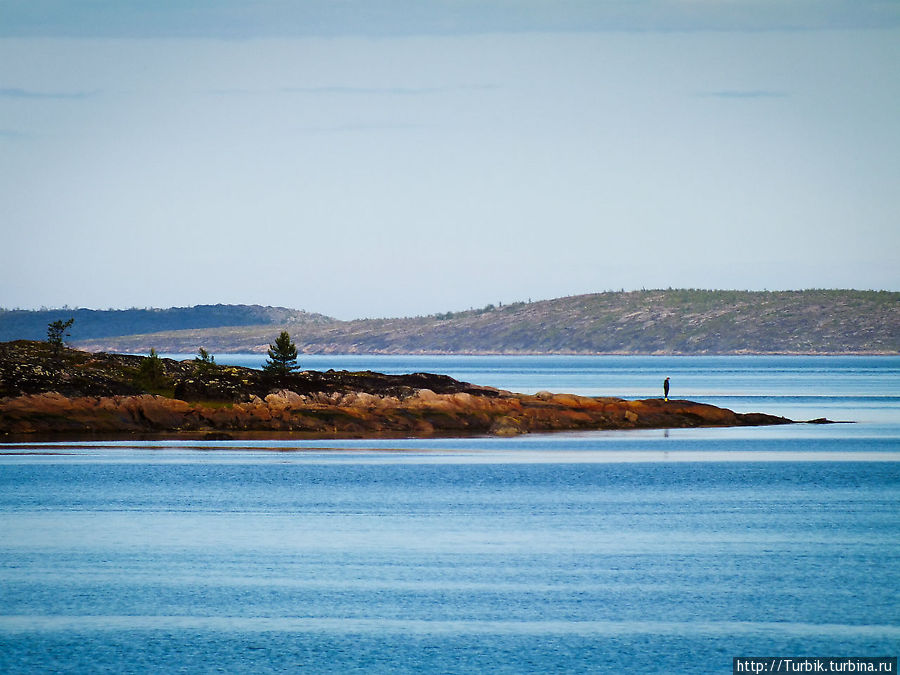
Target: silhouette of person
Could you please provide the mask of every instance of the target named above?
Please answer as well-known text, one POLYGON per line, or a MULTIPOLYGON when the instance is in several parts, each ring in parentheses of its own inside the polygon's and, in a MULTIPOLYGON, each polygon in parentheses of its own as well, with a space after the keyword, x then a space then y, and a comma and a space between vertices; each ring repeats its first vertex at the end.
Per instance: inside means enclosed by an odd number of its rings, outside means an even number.
POLYGON ((670 377, 666 377, 663 384, 664 394, 664 400, 668 400, 669 389, 670 387, 669 381, 670 377))

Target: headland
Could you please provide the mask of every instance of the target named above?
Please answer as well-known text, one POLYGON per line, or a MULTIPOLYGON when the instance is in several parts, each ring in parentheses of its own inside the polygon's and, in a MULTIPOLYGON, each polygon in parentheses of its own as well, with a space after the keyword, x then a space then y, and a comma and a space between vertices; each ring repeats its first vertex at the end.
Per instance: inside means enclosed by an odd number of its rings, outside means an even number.
POLYGON ((389 375, 366 371, 305 371, 276 376, 254 369, 190 360, 181 361, 124 354, 91 353, 70 349, 54 350, 49 344, 31 341, 0 342, 0 442, 35 437, 64 439, 137 435, 180 438, 303 437, 310 438, 499 435, 560 431, 745 426, 788 424, 793 420, 760 413, 741 413, 693 401, 656 399, 634 400, 544 392, 528 395, 462 382, 444 375, 424 373, 389 375))

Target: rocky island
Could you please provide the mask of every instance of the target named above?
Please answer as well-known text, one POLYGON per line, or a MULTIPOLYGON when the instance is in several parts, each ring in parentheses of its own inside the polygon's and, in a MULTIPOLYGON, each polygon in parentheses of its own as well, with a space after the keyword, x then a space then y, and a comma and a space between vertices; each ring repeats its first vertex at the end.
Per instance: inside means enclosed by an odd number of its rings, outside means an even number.
POLYGON ((277 376, 255 369, 221 365, 198 359, 181 361, 145 356, 85 352, 22 339, 0 344, 0 441, 38 437, 68 438, 133 435, 221 439, 258 436, 328 437, 509 435, 546 431, 744 426, 792 423, 789 419, 759 413, 745 414, 685 400, 631 400, 543 392, 527 395, 461 382, 444 375, 428 374, 388 375, 372 372, 306 371, 277 376))

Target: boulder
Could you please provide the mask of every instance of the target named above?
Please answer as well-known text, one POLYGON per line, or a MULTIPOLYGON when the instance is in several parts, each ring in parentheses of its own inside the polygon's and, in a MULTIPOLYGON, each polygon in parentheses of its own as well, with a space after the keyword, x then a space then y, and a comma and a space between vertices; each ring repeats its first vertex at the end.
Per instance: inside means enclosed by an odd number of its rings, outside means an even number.
POLYGON ((303 407, 304 403, 304 399, 300 395, 293 391, 283 389, 269 394, 265 398, 266 405, 272 410, 278 410, 298 408, 303 407))

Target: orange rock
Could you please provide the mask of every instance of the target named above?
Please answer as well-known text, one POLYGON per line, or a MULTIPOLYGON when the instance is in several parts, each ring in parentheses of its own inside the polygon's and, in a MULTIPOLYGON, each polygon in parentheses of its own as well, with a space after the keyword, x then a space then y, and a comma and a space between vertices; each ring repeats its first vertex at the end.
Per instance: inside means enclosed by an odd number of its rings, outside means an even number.
POLYGON ((533 396, 522 395, 480 396, 467 393, 438 394, 428 388, 408 397, 379 396, 366 392, 301 395, 283 390, 244 403, 211 405, 149 395, 69 398, 51 393, 0 399, 0 433, 39 433, 223 431, 302 431, 332 435, 396 433, 419 435, 474 433, 513 434, 557 430, 715 426, 788 423, 786 419, 763 415, 739 415, 727 409, 685 401, 598 399, 565 394, 533 396))

